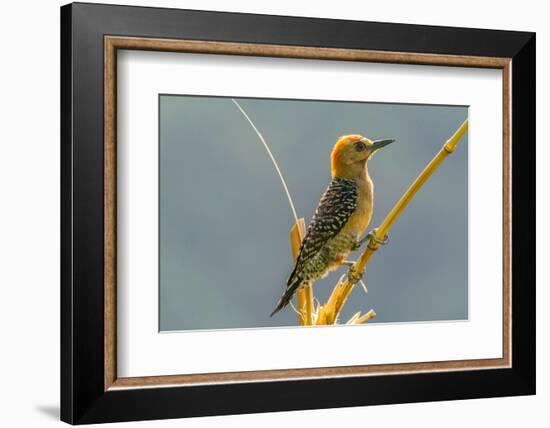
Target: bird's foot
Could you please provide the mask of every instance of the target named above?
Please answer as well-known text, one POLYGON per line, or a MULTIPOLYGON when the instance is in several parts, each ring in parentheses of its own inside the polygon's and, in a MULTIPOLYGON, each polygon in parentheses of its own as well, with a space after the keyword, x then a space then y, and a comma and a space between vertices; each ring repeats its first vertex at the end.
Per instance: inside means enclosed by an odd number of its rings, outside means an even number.
POLYGON ((355 267, 357 262, 353 261, 347 260, 341 264, 348 267, 348 280, 352 283, 354 284, 358 282, 360 284, 366 294, 368 292, 367 288, 363 280, 362 281, 363 274, 356 271, 355 267))
POLYGON ((376 235, 377 229, 373 229, 372 231, 367 234, 367 236, 371 242, 373 242, 379 245, 387 245, 389 241, 389 237, 386 233, 385 235, 382 239, 378 239, 376 235))
POLYGON ((355 284, 361 280, 363 276, 363 272, 358 271, 354 262, 349 268, 348 275, 348 281, 353 284, 355 284))
POLYGON ((353 251, 357 250, 366 242, 371 243, 369 242, 373 242, 379 246, 384 245, 385 245, 389 242, 389 238, 387 234, 385 235, 383 239, 378 239, 376 235, 376 233, 377 229, 374 229, 368 233, 365 237, 355 243, 354 247, 352 249, 353 251))

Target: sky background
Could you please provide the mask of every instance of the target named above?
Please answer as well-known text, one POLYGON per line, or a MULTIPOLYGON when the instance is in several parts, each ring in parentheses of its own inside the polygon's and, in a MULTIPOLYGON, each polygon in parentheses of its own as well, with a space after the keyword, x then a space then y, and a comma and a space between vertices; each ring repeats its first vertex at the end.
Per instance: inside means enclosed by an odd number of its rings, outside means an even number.
MULTIPOLYGON (((160 142, 159 240, 160 256, 160 330, 212 329, 297 326, 296 315, 290 307, 269 318, 293 268, 288 234, 294 220, 276 171, 256 134, 229 98, 170 95, 159 95, 160 142)), ((298 213, 308 223, 330 179, 330 152, 338 136, 358 133, 372 139, 395 138, 396 142, 377 153, 369 163, 369 172, 374 184, 374 215, 369 230, 377 226, 428 162, 467 117, 467 107, 321 101, 280 100, 236 98, 265 138, 284 175, 298 213)), ((369 291, 366 295, 360 286, 355 287, 341 315, 344 322, 356 312, 374 309, 378 315, 371 322, 401 322, 468 319, 468 141, 466 136, 456 150, 423 187, 390 231, 390 242, 373 256, 363 277, 369 291)), ((346 269, 342 268, 314 284, 314 294, 324 304, 337 280, 346 269)), ((353 261, 359 256, 357 251, 349 256, 353 261)))

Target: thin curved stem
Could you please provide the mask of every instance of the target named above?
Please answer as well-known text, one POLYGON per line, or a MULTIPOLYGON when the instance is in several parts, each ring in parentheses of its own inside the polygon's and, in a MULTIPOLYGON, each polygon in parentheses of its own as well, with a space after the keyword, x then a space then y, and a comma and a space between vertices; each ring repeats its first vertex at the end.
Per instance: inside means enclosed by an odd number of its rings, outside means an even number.
POLYGON ((294 205, 287 185, 285 181, 282 173, 268 145, 266 141, 260 132, 256 127, 253 122, 250 118, 245 111, 236 100, 232 98, 231 99, 236 106, 249 123, 263 144, 278 174, 288 200, 295 222, 296 223, 298 222, 298 218, 296 210, 294 205))

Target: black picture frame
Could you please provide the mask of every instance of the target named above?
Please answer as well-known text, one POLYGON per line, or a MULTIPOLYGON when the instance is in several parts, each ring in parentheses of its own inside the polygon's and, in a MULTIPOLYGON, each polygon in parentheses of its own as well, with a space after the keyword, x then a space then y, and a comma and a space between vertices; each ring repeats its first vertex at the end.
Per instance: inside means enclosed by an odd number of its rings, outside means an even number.
POLYGON ((535 165, 535 33, 291 17, 75 3, 61 7, 61 420, 76 424, 340 407, 535 394, 535 165), (104 35, 127 36, 357 49, 436 54, 502 57, 512 58, 512 300, 512 367, 507 369, 457 371, 373 376, 117 390, 104 390, 104 174, 104 97, 104 35))

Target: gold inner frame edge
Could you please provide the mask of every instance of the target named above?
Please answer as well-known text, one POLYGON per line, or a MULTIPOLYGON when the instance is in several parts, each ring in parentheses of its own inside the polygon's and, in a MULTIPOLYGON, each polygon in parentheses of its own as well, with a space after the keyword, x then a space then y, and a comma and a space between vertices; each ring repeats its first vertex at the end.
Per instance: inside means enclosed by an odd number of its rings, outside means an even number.
POLYGON ((104 36, 104 387, 105 391, 115 389, 142 388, 270 381, 284 381, 319 378, 358 377, 362 376, 505 368, 511 367, 511 209, 511 113, 511 58, 431 54, 298 46, 132 37, 104 36), (116 89, 117 81, 116 66, 118 49, 179 52, 184 53, 215 54, 287 58, 447 66, 502 69, 503 87, 503 294, 503 349, 502 358, 411 363, 348 366, 197 374, 117 378, 116 355, 117 327, 116 320, 116 166, 116 89))

